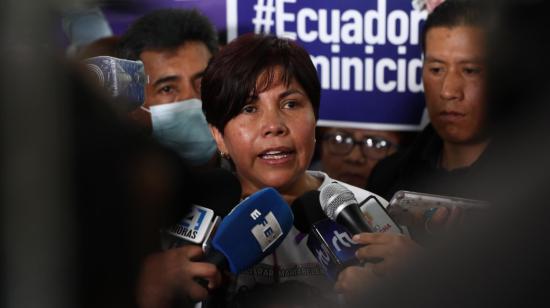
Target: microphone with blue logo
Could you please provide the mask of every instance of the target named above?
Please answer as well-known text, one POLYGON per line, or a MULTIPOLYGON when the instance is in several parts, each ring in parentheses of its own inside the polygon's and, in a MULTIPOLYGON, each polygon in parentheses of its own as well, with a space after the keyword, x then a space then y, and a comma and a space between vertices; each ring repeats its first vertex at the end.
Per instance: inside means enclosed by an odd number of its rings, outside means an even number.
POLYGON ((303 233, 309 234, 306 245, 316 258, 328 277, 336 282, 339 272, 348 266, 356 264, 359 262, 355 256, 355 252, 360 246, 354 243, 351 239, 352 236, 346 228, 328 218, 321 208, 319 198, 320 192, 315 190, 306 193, 295 200, 291 207, 295 217, 294 224, 297 229, 303 233))
MULTIPOLYGON (((212 240, 212 247, 203 261, 215 264, 221 271, 229 269, 232 273, 237 274, 259 262, 274 251, 281 243, 292 227, 294 218, 289 206, 279 193, 274 188, 265 188, 246 198, 233 209, 222 221, 212 240)), ((198 277, 197 282, 206 287, 208 282, 198 277)))
POLYGON ((190 190, 194 194, 190 197, 192 205, 190 211, 177 223, 164 231, 165 234, 164 249, 175 248, 187 244, 193 244, 202 245, 203 251, 209 251, 211 239, 221 221, 222 217, 226 216, 236 204, 240 201, 241 195, 241 185, 237 178, 229 171, 219 168, 214 168, 194 174, 192 176, 194 184, 190 190))

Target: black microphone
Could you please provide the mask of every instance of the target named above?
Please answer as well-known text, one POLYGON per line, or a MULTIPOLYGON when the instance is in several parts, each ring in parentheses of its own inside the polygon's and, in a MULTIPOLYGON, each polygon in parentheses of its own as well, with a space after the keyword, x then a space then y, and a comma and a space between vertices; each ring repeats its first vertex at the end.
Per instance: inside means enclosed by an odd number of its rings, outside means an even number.
POLYGON ((309 191, 296 199, 291 206, 294 216, 294 225, 300 231, 309 235, 306 244, 328 277, 335 281, 340 271, 346 267, 359 263, 355 256, 355 252, 360 246, 356 245, 351 239, 351 234, 342 226, 327 217, 320 205, 319 199, 320 191, 309 191))
POLYGON ((323 210, 329 218, 346 227, 353 235, 364 232, 373 232, 365 219, 356 199, 353 193, 348 189, 339 183, 333 182, 321 188, 320 195, 320 203, 323 210))
POLYGON ((189 198, 192 205, 188 213, 177 223, 166 229, 165 232, 168 236, 163 246, 166 249, 179 247, 188 244, 193 244, 202 245, 203 251, 207 252, 209 250, 212 237, 220 223, 221 219, 227 215, 235 205, 239 203, 241 196, 241 185, 237 178, 229 171, 219 168, 213 168, 192 174, 193 184, 189 191, 193 193, 189 198))

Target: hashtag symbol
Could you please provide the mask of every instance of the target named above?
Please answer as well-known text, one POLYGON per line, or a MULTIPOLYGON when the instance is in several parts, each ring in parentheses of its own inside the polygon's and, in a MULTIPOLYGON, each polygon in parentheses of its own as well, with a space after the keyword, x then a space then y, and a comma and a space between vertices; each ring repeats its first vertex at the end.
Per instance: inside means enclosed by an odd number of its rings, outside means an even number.
POLYGON ((274 0, 258 0, 256 5, 253 7, 256 12, 256 17, 252 21, 255 26, 255 33, 262 33, 269 34, 272 26, 274 25, 273 16, 275 9, 274 0))

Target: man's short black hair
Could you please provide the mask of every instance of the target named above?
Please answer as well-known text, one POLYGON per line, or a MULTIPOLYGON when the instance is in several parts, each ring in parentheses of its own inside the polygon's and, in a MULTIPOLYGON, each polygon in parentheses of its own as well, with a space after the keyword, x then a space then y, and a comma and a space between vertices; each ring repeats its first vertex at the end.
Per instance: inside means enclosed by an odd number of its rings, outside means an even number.
POLYGON ((468 26, 481 27, 483 20, 483 8, 480 0, 447 0, 436 7, 434 11, 430 14, 429 14, 423 29, 422 32, 421 42, 423 50, 425 53, 427 32, 432 28, 439 27, 451 28, 459 26, 468 26))
POLYGON ((174 49, 189 41, 198 41, 204 43, 210 52, 214 55, 218 49, 218 42, 215 28, 207 17, 195 10, 175 9, 160 9, 145 15, 135 21, 121 38, 118 48, 117 55, 121 58, 135 60, 140 60, 140 55, 144 50, 165 49, 174 49))

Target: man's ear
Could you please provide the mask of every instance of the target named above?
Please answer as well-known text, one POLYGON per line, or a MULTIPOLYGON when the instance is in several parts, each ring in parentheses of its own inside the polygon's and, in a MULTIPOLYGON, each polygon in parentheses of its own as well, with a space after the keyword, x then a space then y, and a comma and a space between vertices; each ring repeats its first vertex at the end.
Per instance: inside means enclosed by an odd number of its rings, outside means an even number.
POLYGON ((226 148, 222 133, 214 126, 210 124, 208 124, 209 128, 214 139, 217 145, 217 147, 220 152, 228 154, 227 148, 226 148))

